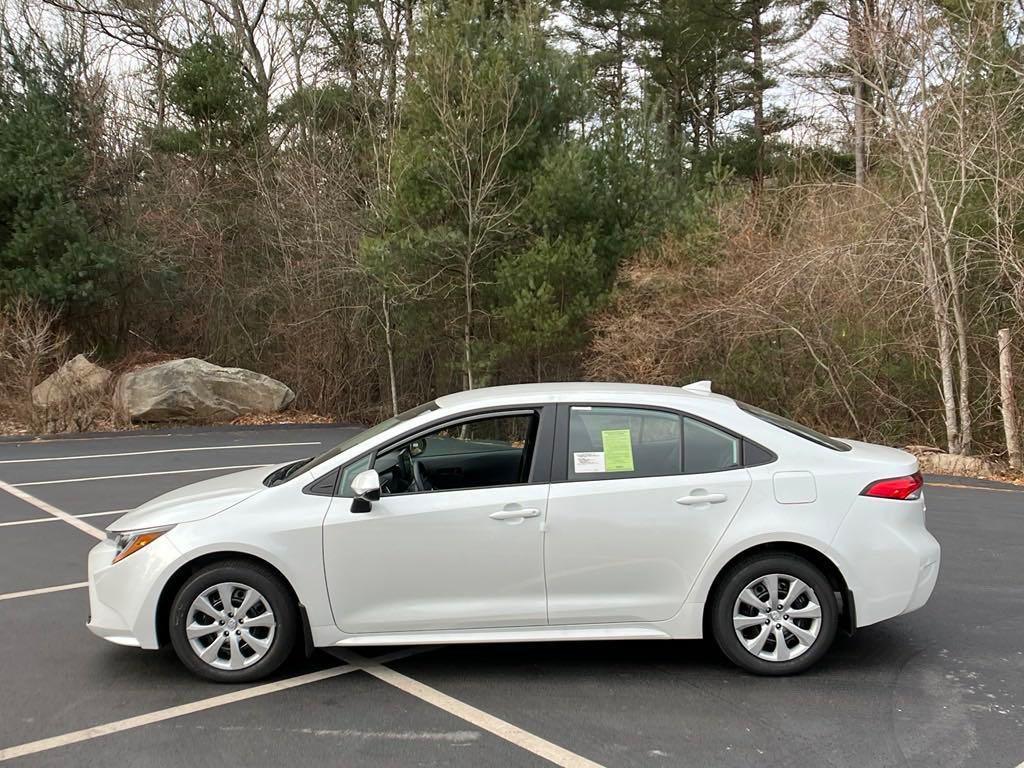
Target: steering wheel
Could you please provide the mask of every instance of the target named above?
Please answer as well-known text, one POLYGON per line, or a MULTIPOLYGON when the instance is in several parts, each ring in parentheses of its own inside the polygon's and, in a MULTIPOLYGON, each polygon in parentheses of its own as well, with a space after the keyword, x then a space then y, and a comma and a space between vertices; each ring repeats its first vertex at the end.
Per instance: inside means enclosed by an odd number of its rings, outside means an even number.
POLYGON ((426 491, 434 489, 431 484, 427 479, 421 463, 413 459, 411 461, 414 480, 415 484, 420 491, 426 491))

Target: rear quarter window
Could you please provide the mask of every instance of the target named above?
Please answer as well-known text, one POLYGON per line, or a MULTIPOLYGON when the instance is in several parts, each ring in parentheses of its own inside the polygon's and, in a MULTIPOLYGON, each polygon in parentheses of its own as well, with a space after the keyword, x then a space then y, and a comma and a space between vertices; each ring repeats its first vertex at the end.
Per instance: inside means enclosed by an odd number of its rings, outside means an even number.
POLYGON ((742 466, 742 439, 700 421, 686 417, 683 422, 683 441, 684 474, 699 474, 734 469, 742 466))

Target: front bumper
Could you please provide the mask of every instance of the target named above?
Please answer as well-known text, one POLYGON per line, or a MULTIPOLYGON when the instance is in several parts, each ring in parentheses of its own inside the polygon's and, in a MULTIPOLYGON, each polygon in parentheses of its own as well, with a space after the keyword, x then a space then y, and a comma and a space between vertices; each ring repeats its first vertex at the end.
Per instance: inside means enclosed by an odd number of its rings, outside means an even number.
POLYGON ((150 649, 159 648, 156 621, 156 608, 167 570, 179 556, 178 551, 165 535, 144 548, 116 564, 111 564, 117 550, 110 540, 101 541, 90 551, 88 559, 88 585, 90 612, 87 627, 94 634, 115 644, 150 649))

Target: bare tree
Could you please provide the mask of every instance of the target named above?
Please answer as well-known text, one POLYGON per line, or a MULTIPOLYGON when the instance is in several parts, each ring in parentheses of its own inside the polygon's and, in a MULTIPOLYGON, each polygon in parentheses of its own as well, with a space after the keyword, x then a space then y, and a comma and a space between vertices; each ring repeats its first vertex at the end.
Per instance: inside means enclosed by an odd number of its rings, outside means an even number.
POLYGON ((501 243, 512 235, 516 215, 523 202, 522 194, 509 180, 507 162, 532 129, 535 118, 534 106, 521 104, 517 75, 504 61, 486 61, 468 48, 460 29, 450 21, 435 19, 432 23, 449 25, 442 33, 432 35, 431 48, 418 51, 416 78, 419 98, 428 120, 435 127, 428 159, 421 164, 427 181, 456 213, 459 229, 457 237, 447 238, 439 253, 462 300, 461 324, 463 377, 466 390, 475 386, 473 348, 476 314, 475 298, 479 287, 478 268, 495 255, 501 243))

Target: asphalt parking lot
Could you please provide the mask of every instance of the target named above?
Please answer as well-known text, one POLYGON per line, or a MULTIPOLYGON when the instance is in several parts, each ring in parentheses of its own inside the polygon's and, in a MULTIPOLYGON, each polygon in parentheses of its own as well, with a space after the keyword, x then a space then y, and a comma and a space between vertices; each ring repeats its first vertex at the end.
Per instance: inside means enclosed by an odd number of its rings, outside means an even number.
POLYGON ((291 662, 269 684, 218 686, 189 676, 170 650, 149 652, 112 646, 86 631, 85 558, 95 541, 87 527, 103 528, 121 513, 164 491, 239 468, 311 456, 345 437, 351 430, 330 427, 272 428, 114 434, 96 438, 0 442, 0 761, 16 766, 330 765, 335 766, 753 766, 1019 766, 1024 759, 1024 489, 943 477, 928 479, 928 525, 943 546, 943 565, 935 593, 925 609, 838 640, 829 656, 811 672, 797 678, 765 679, 743 675, 704 642, 614 642, 381 649, 359 654, 318 652, 309 660, 291 662))

